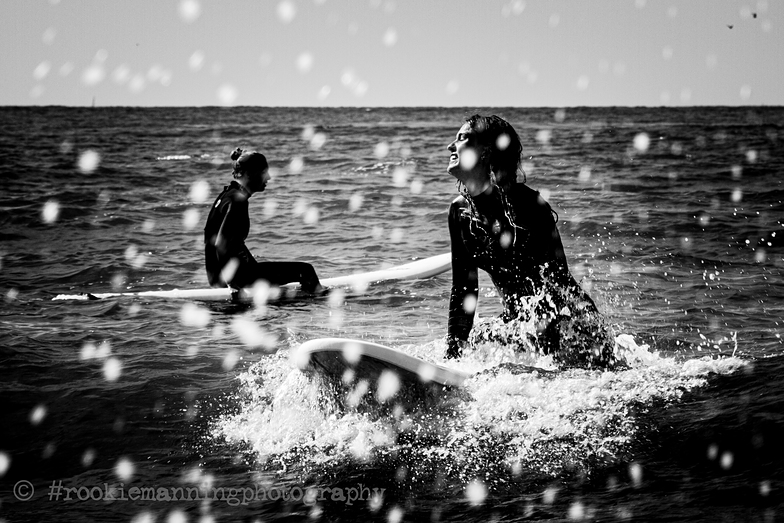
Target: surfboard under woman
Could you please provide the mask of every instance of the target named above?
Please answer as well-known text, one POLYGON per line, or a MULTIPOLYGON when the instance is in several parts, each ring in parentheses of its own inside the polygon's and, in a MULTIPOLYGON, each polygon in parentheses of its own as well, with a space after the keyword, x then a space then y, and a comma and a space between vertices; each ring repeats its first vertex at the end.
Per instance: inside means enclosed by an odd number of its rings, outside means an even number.
POLYGON ((473 325, 478 294, 478 268, 489 274, 502 300, 504 310, 499 322, 472 333, 475 340, 511 343, 524 350, 532 349, 553 355, 556 361, 569 365, 607 365, 613 363, 613 340, 593 301, 570 274, 562 243, 551 208, 538 192, 516 179, 521 168, 522 148, 519 136, 510 124, 500 117, 474 115, 465 122, 448 148, 450 155, 447 171, 457 179, 460 195, 451 203, 448 220, 451 243, 453 281, 449 309, 447 357, 459 357, 466 349, 473 325), (521 322, 532 324, 536 327, 525 332, 519 328, 521 322))
POLYGON ((292 282, 299 282, 304 292, 321 293, 322 287, 315 270, 309 263, 294 261, 257 261, 245 245, 250 229, 248 200, 256 193, 264 191, 271 178, 268 163, 264 155, 255 151, 246 152, 237 147, 230 155, 233 162, 232 181, 217 197, 212 206, 204 230, 205 252, 205 266, 210 286, 229 286, 234 289, 252 286, 258 279, 277 286, 292 282))

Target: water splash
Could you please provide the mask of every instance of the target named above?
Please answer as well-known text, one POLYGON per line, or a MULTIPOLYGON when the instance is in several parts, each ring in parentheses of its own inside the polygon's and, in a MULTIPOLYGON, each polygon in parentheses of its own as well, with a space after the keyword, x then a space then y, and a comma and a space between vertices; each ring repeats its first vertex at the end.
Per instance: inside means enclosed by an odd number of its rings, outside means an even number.
MULTIPOLYGON (((316 375, 300 372, 284 350, 263 358, 240 375, 239 412, 221 417, 215 426, 214 437, 247 449, 261 468, 306 475, 327 469, 364 464, 394 464, 405 469, 411 480, 442 474, 472 486, 469 495, 474 499, 480 489, 472 481, 479 477, 488 489, 499 487, 506 477, 530 473, 552 477, 575 471, 589 475, 595 466, 629 460, 633 444, 643 427, 637 415, 652 405, 679 400, 686 391, 705 385, 710 374, 729 374, 745 364, 738 358, 677 360, 658 355, 626 333, 615 338, 626 367, 618 371, 579 369, 557 370, 550 357, 527 353, 512 355, 500 347, 472 352, 458 361, 443 359, 446 347, 441 339, 422 345, 399 347, 411 355, 474 374, 460 389, 447 390, 407 408, 393 398, 379 404, 371 387, 341 387, 316 375)), ((298 344, 290 339, 292 349, 298 344)))

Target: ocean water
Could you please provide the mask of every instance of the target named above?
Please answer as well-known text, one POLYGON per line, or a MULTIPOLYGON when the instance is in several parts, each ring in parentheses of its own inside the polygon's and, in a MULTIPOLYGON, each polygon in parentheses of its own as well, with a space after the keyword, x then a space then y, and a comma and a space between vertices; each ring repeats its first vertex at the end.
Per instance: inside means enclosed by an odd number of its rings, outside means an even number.
MULTIPOLYGON (((0 108, 0 360, 0 521, 160 521, 776 521, 784 516, 784 361, 781 336, 784 317, 784 136, 782 108, 441 108, 307 109, 275 108, 44 108, 0 108), (250 248, 259 258, 308 261, 325 277, 390 266, 449 251, 445 213, 457 190, 445 170, 448 144, 465 117, 475 112, 502 114, 523 138, 527 179, 555 208, 571 269, 611 323, 627 367, 611 371, 556 368, 548 358, 486 344, 450 366, 475 373, 465 387, 409 409, 383 405, 348 406, 290 360, 290 351, 307 339, 338 336, 380 342, 442 364, 451 275, 337 292, 323 298, 293 297, 258 305, 151 300, 51 301, 56 294, 205 287, 201 232, 209 204, 230 178, 229 151, 238 146, 264 151, 273 167, 272 183, 252 200, 250 248)), ((501 310, 488 276, 481 274, 478 316, 489 320, 501 310)))

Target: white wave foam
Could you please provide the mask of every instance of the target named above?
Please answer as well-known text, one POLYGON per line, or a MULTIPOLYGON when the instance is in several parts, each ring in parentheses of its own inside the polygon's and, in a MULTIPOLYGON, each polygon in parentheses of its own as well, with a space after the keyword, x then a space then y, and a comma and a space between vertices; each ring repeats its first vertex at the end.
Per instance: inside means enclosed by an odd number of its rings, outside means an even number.
POLYGON ((705 385, 710 374, 729 374, 746 364, 738 358, 704 358, 681 361, 651 353, 646 345, 638 345, 631 336, 623 335, 615 339, 627 365, 622 370, 555 369, 549 356, 511 355, 498 348, 468 355, 458 362, 443 360, 445 345, 441 340, 403 349, 421 358, 475 373, 461 390, 447 392, 433 403, 406 411, 403 407, 346 406, 344 394, 317 377, 300 372, 289 360, 286 351, 264 358, 241 375, 242 390, 240 413, 223 417, 216 426, 216 434, 231 443, 248 445, 263 465, 274 457, 304 471, 317 467, 372 460, 406 450, 412 461, 407 466, 444 471, 470 479, 479 470, 495 469, 513 473, 526 469, 554 475, 568 469, 585 469, 598 460, 607 461, 623 459, 641 428, 636 412, 655 403, 678 401, 686 391, 705 385))

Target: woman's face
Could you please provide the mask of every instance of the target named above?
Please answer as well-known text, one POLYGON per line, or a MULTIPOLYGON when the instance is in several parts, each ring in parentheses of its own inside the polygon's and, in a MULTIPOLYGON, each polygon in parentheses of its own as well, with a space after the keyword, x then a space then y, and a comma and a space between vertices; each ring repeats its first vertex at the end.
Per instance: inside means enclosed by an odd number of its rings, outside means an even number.
POLYGON ((448 149, 450 153, 449 162, 447 169, 448 173, 463 183, 472 195, 482 192, 490 183, 490 175, 488 163, 482 157, 485 147, 478 144, 476 135, 468 123, 465 123, 458 132, 454 141, 449 144, 448 149))
POLYGON ((265 169, 262 171, 258 171, 252 172, 247 175, 248 179, 247 186, 251 193, 260 192, 264 191, 265 188, 271 177, 269 173, 269 169, 265 169))

